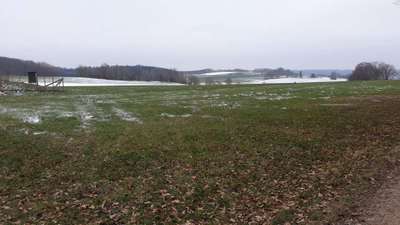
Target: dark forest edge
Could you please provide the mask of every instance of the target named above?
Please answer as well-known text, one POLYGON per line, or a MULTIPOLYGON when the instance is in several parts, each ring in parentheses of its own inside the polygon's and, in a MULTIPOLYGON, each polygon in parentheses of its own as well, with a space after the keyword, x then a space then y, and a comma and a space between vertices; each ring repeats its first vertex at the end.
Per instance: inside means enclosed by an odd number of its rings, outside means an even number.
POLYGON ((110 66, 106 64, 96 67, 81 66, 73 69, 69 68, 56 67, 47 63, 37 62, 17 59, 4 57, 0 57, 0 75, 26 75, 28 72, 33 71, 37 72, 39 76, 59 76, 82 77, 105 79, 135 81, 159 81, 164 82, 187 83, 188 77, 183 73, 174 70, 156 67, 136 65, 138 66, 110 66))
POLYGON ((33 71, 38 73, 39 76, 56 76, 79 77, 104 79, 115 80, 138 81, 155 81, 179 83, 192 85, 199 84, 201 81, 197 76, 202 74, 216 72, 226 71, 233 72, 237 74, 250 74, 254 73, 261 74, 271 78, 284 75, 289 76, 297 76, 298 72, 296 72, 282 68, 272 69, 265 69, 245 70, 241 69, 227 70, 219 70, 207 69, 191 71, 179 71, 172 69, 139 65, 134 66, 124 65, 126 66, 102 64, 101 66, 80 66, 77 68, 64 68, 55 66, 42 62, 37 62, 5 57, 0 57, 0 75, 25 75, 29 72, 33 71))
MULTIPOLYGON (((227 70, 218 70, 208 69, 192 71, 178 71, 173 69, 169 69, 157 67, 139 65, 133 66, 125 65, 127 66, 102 64, 101 66, 80 66, 77 68, 66 68, 54 66, 43 62, 37 62, 5 57, 0 57, 0 76, 9 75, 25 75, 31 71, 37 72, 41 76, 55 76, 80 77, 115 80, 136 81, 154 81, 178 83, 193 85, 199 84, 201 80, 197 77, 202 74, 216 72, 225 71, 227 70)), ((398 78, 399 73, 393 65, 388 64, 381 62, 365 62, 357 65, 353 72, 348 72, 340 73, 333 71, 330 75, 324 74, 317 74, 313 72, 307 75, 311 77, 324 76, 329 76, 334 79, 338 77, 349 78, 350 81, 355 80, 389 80, 398 78)), ((266 77, 273 78, 284 75, 291 77, 303 77, 303 71, 294 71, 282 68, 276 69, 264 69, 246 70, 240 69, 228 70, 232 72, 245 74, 252 73, 262 74, 266 77)), ((308 72, 304 71, 305 75, 308 72)))

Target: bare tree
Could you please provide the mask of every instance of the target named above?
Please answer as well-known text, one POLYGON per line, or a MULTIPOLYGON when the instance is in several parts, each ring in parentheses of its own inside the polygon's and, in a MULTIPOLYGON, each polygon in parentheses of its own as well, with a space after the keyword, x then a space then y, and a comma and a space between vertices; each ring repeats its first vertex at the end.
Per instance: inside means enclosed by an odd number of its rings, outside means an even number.
POLYGON ((99 74, 100 78, 107 78, 107 77, 109 74, 110 66, 108 64, 104 63, 97 69, 99 70, 99 74))
POLYGON ((394 66, 389 64, 378 62, 374 62, 370 63, 368 62, 365 62, 358 64, 349 79, 352 80, 388 80, 392 79, 397 75, 397 71, 394 66))
POLYGON ((352 74, 349 79, 352 80, 378 80, 379 78, 379 73, 376 66, 372 63, 365 62, 358 64, 352 74))
POLYGON ((392 65, 384 63, 377 63, 377 68, 380 74, 381 79, 385 80, 389 80, 394 78, 397 74, 397 72, 396 68, 392 65))

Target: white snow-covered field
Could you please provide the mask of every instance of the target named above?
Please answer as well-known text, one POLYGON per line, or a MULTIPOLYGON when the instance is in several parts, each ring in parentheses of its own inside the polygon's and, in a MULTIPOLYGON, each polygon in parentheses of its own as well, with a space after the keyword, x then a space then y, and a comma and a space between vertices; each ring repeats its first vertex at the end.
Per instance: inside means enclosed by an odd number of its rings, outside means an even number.
POLYGON ((177 83, 173 83, 154 81, 129 81, 111 80, 99 79, 87 78, 69 77, 65 77, 64 80, 64 85, 67 86, 73 87, 96 86, 181 86, 182 84, 177 83))
POLYGON ((333 82, 346 82, 347 80, 348 79, 343 79, 331 80, 331 79, 327 77, 324 77, 320 78, 281 78, 277 79, 259 80, 254 80, 240 83, 243 84, 284 84, 303 83, 314 83, 333 82))
POLYGON ((223 72, 213 72, 201 74, 197 75, 200 76, 214 76, 225 75, 234 74, 238 72, 225 72, 221 71, 223 72))
MULTIPOLYGON (((63 78, 65 82, 65 86, 75 87, 96 86, 181 86, 184 84, 153 81, 128 81, 112 80, 98 79, 88 78, 68 77, 63 78)), ((325 77, 323 78, 284 78, 264 80, 252 80, 241 82, 239 84, 281 84, 302 83, 308 83, 331 82, 344 82, 348 80, 342 79, 332 80, 329 78, 325 77)))
MULTIPOLYGON (((185 84, 165 82, 153 81, 126 81, 116 80, 96 79, 92 78, 70 77, 64 77, 64 85, 69 87, 102 86, 181 86, 185 84)), ((253 78, 234 80, 232 84, 281 84, 304 83, 308 83, 331 82, 344 82, 348 79, 342 79, 332 80, 326 76, 321 78, 283 78, 271 79, 265 80, 261 78, 253 78)), ((236 72, 215 72, 213 73, 206 73, 199 76, 207 76, 228 75, 236 72)), ((42 85, 50 83, 53 81, 52 79, 43 77, 39 77, 39 85, 42 85), (42 81, 46 78, 46 82, 42 81)), ((24 82, 28 81, 23 77, 17 81, 24 82)), ((221 82, 222 84, 225 82, 221 82)))

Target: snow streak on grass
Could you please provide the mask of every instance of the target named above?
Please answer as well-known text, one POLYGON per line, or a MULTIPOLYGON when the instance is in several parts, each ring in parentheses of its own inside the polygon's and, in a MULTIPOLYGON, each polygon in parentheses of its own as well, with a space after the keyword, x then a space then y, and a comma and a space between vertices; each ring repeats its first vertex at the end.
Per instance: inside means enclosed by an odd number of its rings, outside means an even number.
POLYGON ((134 122, 136 122, 142 124, 142 121, 138 118, 132 115, 131 113, 123 111, 124 110, 114 107, 113 108, 113 112, 121 119, 125 121, 134 122))

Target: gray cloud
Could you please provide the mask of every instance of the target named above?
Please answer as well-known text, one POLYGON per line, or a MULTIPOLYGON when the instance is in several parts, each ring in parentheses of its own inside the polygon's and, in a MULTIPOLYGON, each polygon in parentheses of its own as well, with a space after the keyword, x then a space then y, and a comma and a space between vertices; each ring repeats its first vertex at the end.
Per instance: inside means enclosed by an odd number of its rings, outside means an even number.
POLYGON ((190 69, 207 67, 220 68, 249 68, 285 66, 291 68, 352 68, 357 62, 382 60, 400 67, 400 31, 397 27, 400 20, 400 7, 393 4, 393 0, 220 0, 88 0, 84 1, 72 0, 2 0, 0 11, 0 55, 44 61, 61 66, 96 65, 105 62, 112 64, 144 64, 183 69, 190 69))

